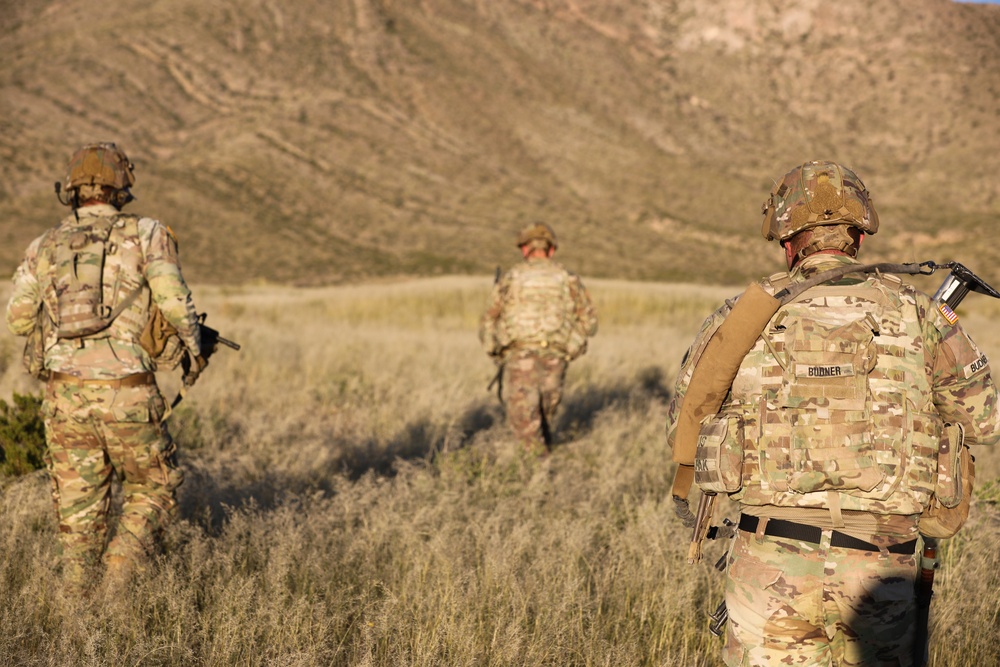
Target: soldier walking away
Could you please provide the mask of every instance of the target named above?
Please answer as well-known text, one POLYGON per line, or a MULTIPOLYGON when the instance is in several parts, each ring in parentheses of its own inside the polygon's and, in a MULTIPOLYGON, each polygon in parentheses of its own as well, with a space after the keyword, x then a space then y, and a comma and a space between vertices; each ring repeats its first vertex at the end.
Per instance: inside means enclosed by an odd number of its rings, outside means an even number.
POLYGON ((46 458, 59 525, 57 550, 67 590, 84 591, 102 561, 111 580, 126 580, 156 549, 158 538, 176 513, 175 491, 184 479, 175 462, 175 446, 162 419, 166 408, 154 376, 158 364, 173 367, 185 356, 186 385, 192 384, 206 364, 200 352, 200 329, 191 293, 181 274, 176 241, 170 229, 155 219, 120 212, 132 198, 133 166, 123 151, 111 142, 84 146, 71 157, 63 197, 57 182, 56 193, 62 203, 72 208, 72 214, 32 242, 13 278, 13 292, 7 307, 7 325, 14 334, 28 337, 24 360, 28 372, 47 382, 43 407, 47 445, 46 458), (154 318, 176 328, 176 340, 152 356, 140 342, 154 318), (114 476, 121 482, 123 508, 113 528, 108 521, 114 476))
MULTIPOLYGON (((678 481, 688 474, 705 494, 726 493, 740 504, 741 515, 727 560, 725 664, 732 666, 799 665, 914 665, 918 534, 946 537, 931 512, 952 490, 956 476, 938 474, 969 444, 993 445, 1000 437, 996 391, 986 358, 947 309, 890 273, 853 271, 862 239, 878 230, 878 218, 867 190, 855 173, 833 162, 809 162, 790 171, 778 182, 764 206, 763 237, 781 243, 788 270, 753 284, 736 302, 729 302, 708 318, 683 361, 669 411, 667 437, 679 466, 678 481), (722 372, 726 386, 707 400, 691 398, 704 373, 715 373, 727 348, 737 348, 735 378, 722 372), (713 342, 712 337, 729 317, 739 323, 760 294, 779 305, 762 316, 743 344, 729 327, 713 342), (687 410, 718 400, 694 426, 697 443, 691 462, 684 462, 687 410), (805 291, 785 302, 799 287, 805 291)), ((684 485, 674 482, 679 517, 690 520, 684 485)))
POLYGON ((505 405, 509 424, 527 453, 546 455, 551 449, 556 415, 562 396, 563 384, 568 363, 587 352, 587 339, 597 332, 597 318, 589 295, 579 278, 552 260, 558 246, 554 231, 547 224, 535 223, 521 230, 517 242, 524 260, 497 280, 493 289, 489 307, 480 321, 479 337, 486 351, 498 364, 498 379, 506 385, 505 405))

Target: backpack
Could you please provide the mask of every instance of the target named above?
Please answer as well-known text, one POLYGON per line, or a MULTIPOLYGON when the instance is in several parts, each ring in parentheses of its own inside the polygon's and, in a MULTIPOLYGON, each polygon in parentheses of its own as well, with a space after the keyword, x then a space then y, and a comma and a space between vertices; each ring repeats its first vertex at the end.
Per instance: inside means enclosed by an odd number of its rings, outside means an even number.
POLYGON ((521 266, 512 279, 505 303, 502 319, 505 340, 514 345, 535 345, 554 348, 566 353, 573 326, 573 304, 569 289, 568 274, 556 264, 540 263, 521 266))
POLYGON ((122 236, 138 237, 137 216, 117 215, 110 217, 95 217, 86 225, 61 225, 45 238, 42 251, 48 258, 50 279, 55 291, 58 312, 51 314, 56 324, 56 336, 61 339, 75 339, 94 335, 107 329, 123 311, 131 305, 142 290, 144 284, 141 280, 123 295, 122 272, 109 270, 120 252, 122 236), (105 301, 106 292, 110 295, 110 302, 105 301))

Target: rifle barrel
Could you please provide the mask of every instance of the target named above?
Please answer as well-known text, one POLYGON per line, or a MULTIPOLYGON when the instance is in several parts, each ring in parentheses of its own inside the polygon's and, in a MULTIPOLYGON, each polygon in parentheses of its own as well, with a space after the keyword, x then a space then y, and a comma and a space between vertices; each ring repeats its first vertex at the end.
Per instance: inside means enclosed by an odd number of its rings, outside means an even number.
POLYGON ((240 344, 225 338, 221 336, 217 336, 217 342, 226 346, 234 350, 239 351, 241 348, 240 344))

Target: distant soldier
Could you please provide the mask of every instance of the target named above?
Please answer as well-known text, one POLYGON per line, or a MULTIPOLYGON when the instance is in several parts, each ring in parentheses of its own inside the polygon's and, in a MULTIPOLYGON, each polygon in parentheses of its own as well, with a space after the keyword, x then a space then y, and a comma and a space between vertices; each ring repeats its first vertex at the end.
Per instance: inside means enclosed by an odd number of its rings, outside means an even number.
POLYGON ((111 142, 83 146, 69 161, 64 204, 73 208, 72 214, 32 242, 14 276, 13 290, 7 309, 7 325, 14 334, 28 336, 24 362, 30 373, 48 382, 43 405, 47 442, 46 456, 59 523, 58 548, 64 578, 70 590, 82 590, 92 578, 91 570, 103 560, 110 573, 126 577, 154 551, 157 539, 176 512, 175 492, 183 477, 175 462, 175 447, 163 422, 165 406, 154 377, 157 362, 139 342, 155 314, 177 329, 172 366, 180 353, 187 354, 185 383, 190 385, 206 365, 200 353, 200 331, 192 296, 181 274, 176 242, 170 229, 154 219, 121 213, 122 207, 132 200, 133 166, 123 151, 111 142), (108 516, 114 476, 121 481, 123 501, 122 513, 109 538, 108 516))
MULTIPOLYGON (((1000 436, 996 391, 987 359, 961 327, 954 313, 893 275, 881 272, 861 273, 856 258, 863 238, 878 231, 878 219, 867 189, 855 173, 833 162, 809 162, 789 171, 776 185, 764 206, 763 236, 781 243, 788 270, 761 281, 707 319, 679 370, 677 389, 668 410, 668 438, 677 461, 677 424, 687 425, 687 400, 696 367, 720 374, 725 349, 748 349, 725 396, 720 396, 721 410, 700 420, 696 455, 688 473, 705 492, 727 494, 740 505, 741 515, 727 563, 726 603, 729 615, 724 661, 729 666, 808 665, 912 665, 915 652, 917 536, 943 537, 938 520, 927 512, 945 496, 956 496, 955 479, 941 474, 968 444, 994 444, 1000 436), (709 343, 729 316, 738 324, 752 321, 744 304, 765 314, 763 329, 729 330, 709 355, 709 343), (779 294, 792 295, 775 311, 756 306, 779 294)), ((687 521, 693 518, 675 482, 678 516, 687 521)))
POLYGON ((505 402, 508 420, 515 434, 529 453, 546 454, 551 448, 553 431, 568 362, 585 353, 588 338, 597 332, 597 318, 589 296, 580 279, 552 260, 557 248, 556 236, 551 227, 539 222, 521 230, 517 243, 525 260, 500 278, 494 286, 489 307, 481 319, 479 336, 485 350, 498 364, 498 378, 502 381, 505 372, 507 389, 505 402))

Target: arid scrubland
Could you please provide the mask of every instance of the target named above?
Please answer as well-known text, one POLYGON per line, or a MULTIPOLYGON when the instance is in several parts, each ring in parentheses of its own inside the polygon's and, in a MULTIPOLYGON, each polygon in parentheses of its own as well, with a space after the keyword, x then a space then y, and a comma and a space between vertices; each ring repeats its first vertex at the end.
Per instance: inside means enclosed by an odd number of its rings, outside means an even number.
MULTIPOLYGON (((181 490, 182 520, 170 531, 167 551, 120 596, 100 588, 86 601, 65 598, 52 566, 54 527, 45 474, 4 481, 0 501, 0 665, 456 665, 705 666, 718 664, 719 641, 706 632, 706 615, 720 601, 722 576, 710 567, 725 545, 711 544, 705 564, 686 565, 686 534, 673 519, 668 499, 672 470, 663 440, 665 406, 681 355, 703 318, 734 290, 691 286, 598 282, 590 284, 603 323, 588 354, 570 368, 557 448, 547 463, 523 462, 507 434, 496 398, 485 390, 493 371, 474 334, 490 279, 446 278, 402 283, 317 289, 264 287, 195 289, 199 307, 211 313, 208 322, 244 346, 239 355, 223 349, 171 419, 187 478, 181 490)), ((964 533, 947 544, 937 584, 932 666, 994 665, 1000 630, 997 488, 1000 456, 980 451, 980 500, 964 533)), ((962 310, 968 329, 993 359, 1000 359, 999 307, 973 295, 962 310)), ((0 340, 1 393, 38 391, 19 369, 20 343, 5 333, 0 340)), ((165 394, 176 392, 176 379, 164 375, 165 394)))

